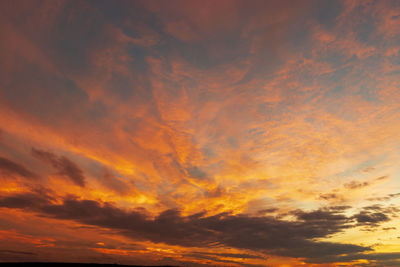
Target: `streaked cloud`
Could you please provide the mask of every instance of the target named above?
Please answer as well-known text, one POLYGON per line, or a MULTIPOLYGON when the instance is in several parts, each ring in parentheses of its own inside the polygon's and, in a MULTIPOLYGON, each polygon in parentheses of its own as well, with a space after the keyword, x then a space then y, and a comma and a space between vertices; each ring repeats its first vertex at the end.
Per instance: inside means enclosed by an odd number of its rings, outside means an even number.
POLYGON ((396 1, 224 1, 61 1, 3 1, 0 5, 0 203, 0 257, 8 260, 77 260, 86 262, 144 264, 247 266, 352 265, 388 266, 398 264, 399 241, 395 229, 399 222, 399 120, 400 8, 396 1))

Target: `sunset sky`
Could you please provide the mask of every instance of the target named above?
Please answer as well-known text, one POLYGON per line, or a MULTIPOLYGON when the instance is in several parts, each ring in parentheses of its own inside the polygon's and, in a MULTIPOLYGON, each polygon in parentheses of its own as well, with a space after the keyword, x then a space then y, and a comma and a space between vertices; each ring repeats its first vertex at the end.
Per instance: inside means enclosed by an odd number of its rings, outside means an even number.
POLYGON ((0 261, 50 261, 191 266, 400 266, 400 1, 277 0, 273 1, 197 0, 168 1, 54 0, 2 0, 0 4, 0 261))

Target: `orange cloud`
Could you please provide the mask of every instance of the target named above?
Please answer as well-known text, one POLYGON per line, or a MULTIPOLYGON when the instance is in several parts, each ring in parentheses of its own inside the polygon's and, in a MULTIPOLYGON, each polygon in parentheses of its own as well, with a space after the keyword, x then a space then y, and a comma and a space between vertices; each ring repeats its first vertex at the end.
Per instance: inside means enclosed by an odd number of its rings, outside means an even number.
POLYGON ((83 243, 80 255, 87 261, 105 262, 118 258, 127 263, 240 266, 246 264, 281 266, 287 265, 330 266, 377 261, 384 265, 394 257, 374 246, 373 237, 378 237, 397 222, 394 205, 398 205, 398 182, 399 82, 398 7, 388 2, 274 3, 235 1, 174 1, 162 3, 149 1, 107 3, 86 1, 78 3, 45 1, 37 6, 25 1, 19 5, 1 3, 0 86, 0 229, 2 236, 0 254, 11 260, 26 259, 65 259, 78 243, 83 243), (6 249, 6 238, 13 240, 12 249, 6 249), (137 228, 119 224, 130 220, 137 228), (282 243, 269 244, 271 235, 282 243), (318 256, 309 251, 325 248, 318 256), (30 219, 39 223, 34 227, 27 224, 30 219), (361 221, 384 218, 377 223, 361 221), (365 225, 371 226, 370 234, 365 233, 365 225))

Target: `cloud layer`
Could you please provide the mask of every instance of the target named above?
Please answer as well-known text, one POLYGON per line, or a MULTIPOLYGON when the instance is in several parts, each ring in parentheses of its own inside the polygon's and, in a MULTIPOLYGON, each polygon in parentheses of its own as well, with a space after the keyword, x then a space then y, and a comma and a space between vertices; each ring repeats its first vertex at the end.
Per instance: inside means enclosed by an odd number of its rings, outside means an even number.
POLYGON ((396 1, 244 1, 240 0, 200 1, 44 1, 22 1, 4 1, 0 3, 0 244, 0 255, 8 261, 41 260, 147 264, 247 266, 356 265, 385 266, 398 265, 400 246, 396 227, 399 223, 399 121, 400 6, 396 1))

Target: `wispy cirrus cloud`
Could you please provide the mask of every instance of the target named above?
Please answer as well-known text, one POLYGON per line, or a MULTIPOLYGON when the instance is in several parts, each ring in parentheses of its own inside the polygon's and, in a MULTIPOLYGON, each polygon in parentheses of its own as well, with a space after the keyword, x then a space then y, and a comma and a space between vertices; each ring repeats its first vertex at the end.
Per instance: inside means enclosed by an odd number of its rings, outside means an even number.
POLYGON ((4 176, 15 176, 13 175, 21 176, 28 179, 37 179, 38 177, 36 174, 27 169, 22 165, 6 158, 0 157, 0 169, 4 176))
POLYGON ((59 171, 58 175, 59 174, 67 177, 74 183, 79 186, 85 186, 85 178, 82 170, 73 162, 67 158, 63 156, 59 157, 52 153, 47 151, 37 150, 39 149, 32 148, 32 154, 33 156, 50 164, 59 171))

